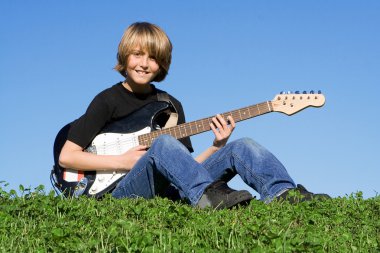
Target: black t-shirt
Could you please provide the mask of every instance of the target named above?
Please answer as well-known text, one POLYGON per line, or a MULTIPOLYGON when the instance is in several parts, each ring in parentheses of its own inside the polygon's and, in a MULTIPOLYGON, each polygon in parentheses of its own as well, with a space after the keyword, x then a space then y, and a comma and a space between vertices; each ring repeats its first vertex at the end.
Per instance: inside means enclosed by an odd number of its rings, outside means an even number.
MULTIPOLYGON (((67 139, 84 148, 86 148, 96 136, 103 128, 107 124, 129 115, 149 103, 157 101, 157 94, 158 90, 152 85, 153 89, 152 93, 141 95, 131 92, 124 87, 121 82, 120 82, 105 90, 98 94, 89 105, 84 115, 83 115, 72 123, 68 135, 67 139)), ((176 99, 170 95, 168 96, 176 109, 178 114, 178 124, 185 123, 185 117, 181 103, 176 99)), ((194 152, 189 137, 180 140, 189 150, 190 152, 194 152)))

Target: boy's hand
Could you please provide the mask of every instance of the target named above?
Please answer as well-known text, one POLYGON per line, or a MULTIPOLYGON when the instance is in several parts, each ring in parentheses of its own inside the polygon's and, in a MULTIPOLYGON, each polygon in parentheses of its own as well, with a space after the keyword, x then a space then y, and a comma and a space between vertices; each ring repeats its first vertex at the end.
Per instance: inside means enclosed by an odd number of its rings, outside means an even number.
POLYGON ((123 165, 123 169, 124 168, 129 170, 132 169, 137 162, 147 151, 147 146, 141 145, 139 145, 128 150, 128 151, 121 155, 123 165))
POLYGON ((213 142, 213 146, 219 149, 224 146, 225 146, 227 142, 235 127, 235 123, 231 115, 227 117, 228 123, 226 121, 220 114, 217 114, 216 116, 212 118, 212 122, 210 126, 215 135, 215 138, 213 142))

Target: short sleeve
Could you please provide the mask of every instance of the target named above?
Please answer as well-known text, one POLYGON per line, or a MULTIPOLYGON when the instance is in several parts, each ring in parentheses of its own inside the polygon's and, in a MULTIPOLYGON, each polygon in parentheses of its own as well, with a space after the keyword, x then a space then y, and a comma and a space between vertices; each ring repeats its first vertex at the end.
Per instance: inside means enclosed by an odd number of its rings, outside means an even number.
POLYGON ((68 140, 73 142, 84 148, 88 146, 95 137, 112 117, 112 110, 107 102, 107 100, 103 93, 99 93, 93 100, 88 107, 84 115, 83 115, 72 123, 68 135, 68 140))

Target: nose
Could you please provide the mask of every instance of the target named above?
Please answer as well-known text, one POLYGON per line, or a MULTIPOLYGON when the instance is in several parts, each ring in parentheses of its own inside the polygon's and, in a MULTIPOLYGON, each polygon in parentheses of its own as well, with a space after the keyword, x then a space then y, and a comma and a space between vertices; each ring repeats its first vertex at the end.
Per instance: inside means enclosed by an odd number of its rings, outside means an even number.
POLYGON ((148 58, 149 58, 146 54, 144 55, 140 58, 140 66, 144 68, 147 68, 148 66, 148 58))

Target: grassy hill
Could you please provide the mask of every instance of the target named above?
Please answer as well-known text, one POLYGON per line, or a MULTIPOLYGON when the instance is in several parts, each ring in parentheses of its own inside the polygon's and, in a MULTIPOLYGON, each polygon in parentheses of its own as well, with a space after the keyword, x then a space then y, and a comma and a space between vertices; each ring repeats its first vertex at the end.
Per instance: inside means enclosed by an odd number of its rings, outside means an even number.
POLYGON ((186 204, 158 198, 152 200, 136 199, 117 200, 108 196, 101 201, 87 198, 65 199, 55 196, 53 192, 45 194, 42 185, 32 191, 21 186, 22 194, 17 195, 15 190, 7 192, 0 188, 0 252, 176 252, 223 252, 227 251, 238 252, 380 252, 380 196, 369 199, 363 199, 360 193, 345 197, 319 202, 314 201, 291 206, 288 202, 267 204, 254 200, 249 206, 236 209, 216 211, 195 209, 186 204))

